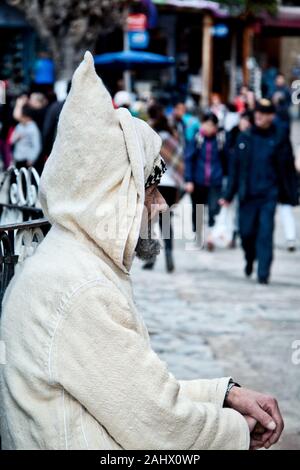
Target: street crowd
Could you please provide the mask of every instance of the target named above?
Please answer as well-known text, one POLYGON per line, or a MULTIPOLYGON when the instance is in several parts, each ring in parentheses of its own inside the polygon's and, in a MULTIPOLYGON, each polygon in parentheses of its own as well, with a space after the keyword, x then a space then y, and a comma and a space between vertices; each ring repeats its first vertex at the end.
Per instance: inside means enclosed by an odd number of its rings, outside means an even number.
MULTIPOLYGON (((254 92, 244 84, 232 103, 224 104, 217 93, 212 94, 210 106, 200 111, 192 97, 173 100, 167 103, 153 97, 145 99, 140 98, 123 90, 117 92, 113 99, 114 108, 126 107, 135 116, 146 120, 162 139, 162 155, 167 165, 167 171, 160 182, 160 191, 170 208, 169 226, 163 223, 160 216, 160 225, 165 248, 167 270, 172 273, 175 268, 173 251, 174 235, 172 224, 172 209, 186 193, 190 194, 192 207, 192 223, 197 245, 197 206, 206 205, 209 233, 213 233, 220 212, 230 207, 236 214, 230 247, 235 248, 239 236, 246 256, 245 275, 250 278, 254 269, 254 262, 258 262, 258 281, 262 284, 269 284, 273 254, 273 240, 275 215, 278 204, 286 239, 287 249, 292 252, 297 248, 296 224, 293 209, 299 202, 297 163, 291 141, 291 119, 290 115, 291 97, 290 90, 283 75, 278 73, 270 89, 265 91, 265 97, 257 100, 254 92)), ((59 118, 64 102, 57 101, 52 93, 34 91, 18 98, 13 107, 1 106, 1 131, 0 150, 3 170, 14 164, 17 168, 34 166, 41 173, 53 147, 59 118)), ((206 248, 212 252, 215 248, 213 236, 208 235, 206 242, 206 248)), ((154 269, 155 258, 145 264, 144 269, 154 269)))

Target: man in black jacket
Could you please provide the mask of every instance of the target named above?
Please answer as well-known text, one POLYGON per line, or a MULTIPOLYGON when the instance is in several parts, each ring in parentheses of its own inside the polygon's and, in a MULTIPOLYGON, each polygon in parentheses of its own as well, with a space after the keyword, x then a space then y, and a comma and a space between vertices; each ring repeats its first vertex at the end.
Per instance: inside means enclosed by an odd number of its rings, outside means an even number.
POLYGON ((249 130, 241 134, 238 139, 235 151, 231 161, 228 183, 224 198, 220 203, 225 206, 231 203, 236 193, 238 193, 240 204, 240 233, 246 260, 245 272, 247 277, 252 276, 254 261, 258 259, 258 279, 260 284, 268 284, 273 256, 273 237, 276 206, 278 202, 293 205, 298 205, 297 178, 294 163, 294 158, 291 144, 286 132, 274 124, 275 109, 270 101, 263 99, 257 105, 255 113, 255 125, 249 130))

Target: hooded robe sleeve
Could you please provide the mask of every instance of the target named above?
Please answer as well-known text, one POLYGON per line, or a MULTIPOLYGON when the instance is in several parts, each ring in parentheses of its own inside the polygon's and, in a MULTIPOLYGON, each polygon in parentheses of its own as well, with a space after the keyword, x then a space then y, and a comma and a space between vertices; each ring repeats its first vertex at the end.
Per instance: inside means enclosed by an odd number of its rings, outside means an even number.
POLYGON ((229 381, 233 378, 229 377, 224 378, 207 380, 206 379, 186 380, 179 380, 180 388, 180 392, 187 397, 193 401, 198 402, 206 402, 213 403, 223 408, 229 381))
POLYGON ((50 380, 62 387, 87 409, 90 414, 102 425, 123 449, 161 450, 166 449, 196 450, 213 449, 249 449, 250 439, 248 426, 243 416, 231 409, 224 409, 212 403, 196 402, 180 392, 182 386, 168 370, 166 363, 160 360, 149 344, 139 332, 138 321, 118 291, 113 286, 96 283, 80 290, 72 296, 64 309, 60 312, 61 318, 53 338, 49 364, 50 380))

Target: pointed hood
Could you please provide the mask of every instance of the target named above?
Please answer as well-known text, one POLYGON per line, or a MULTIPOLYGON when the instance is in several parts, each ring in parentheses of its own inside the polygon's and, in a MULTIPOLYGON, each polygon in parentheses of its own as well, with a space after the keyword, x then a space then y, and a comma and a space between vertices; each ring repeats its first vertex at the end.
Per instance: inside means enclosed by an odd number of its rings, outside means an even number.
POLYGON ((83 61, 75 72, 72 82, 72 88, 61 113, 56 140, 51 154, 47 162, 41 179, 40 194, 40 201, 45 214, 52 224, 58 224, 71 231, 81 240, 88 239, 104 252, 119 268, 126 272, 130 270, 140 231, 144 205, 145 183, 153 169, 161 148, 161 139, 145 122, 132 117, 128 110, 124 109, 115 110, 110 95, 95 71, 93 56, 87 51, 83 61))

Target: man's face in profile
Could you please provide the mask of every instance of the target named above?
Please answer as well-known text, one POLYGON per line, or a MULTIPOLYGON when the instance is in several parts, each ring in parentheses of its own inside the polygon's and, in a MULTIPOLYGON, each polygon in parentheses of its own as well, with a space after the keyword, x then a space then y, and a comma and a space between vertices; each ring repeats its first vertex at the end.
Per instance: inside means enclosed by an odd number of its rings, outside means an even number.
POLYGON ((147 261, 159 255, 161 247, 159 240, 155 239, 153 233, 153 224, 160 214, 168 210, 168 207, 165 200, 159 191, 157 185, 154 185, 146 189, 145 196, 145 208, 140 235, 136 249, 136 254, 138 258, 144 261, 147 261))

